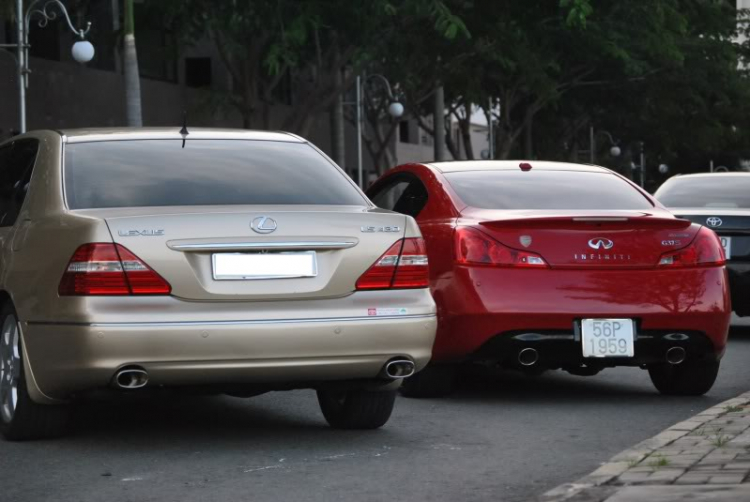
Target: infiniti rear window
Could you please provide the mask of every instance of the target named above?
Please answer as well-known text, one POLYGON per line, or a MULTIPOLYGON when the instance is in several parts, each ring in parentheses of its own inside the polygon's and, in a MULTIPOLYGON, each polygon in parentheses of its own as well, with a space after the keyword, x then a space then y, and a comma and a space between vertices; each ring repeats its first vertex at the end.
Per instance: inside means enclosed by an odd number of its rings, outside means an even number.
POLYGON ((607 173, 572 171, 548 171, 540 170, 527 172, 519 171, 476 171, 447 173, 445 176, 462 201, 471 207, 486 209, 531 210, 595 210, 599 209, 620 210, 631 210, 652 209, 653 206, 649 200, 628 183, 615 175, 607 173))
POLYGON ((366 201, 346 177, 310 145, 303 143, 243 140, 188 140, 182 149, 182 140, 142 140, 93 142, 68 144, 65 148, 65 188, 69 209, 154 206, 275 204, 346 205, 365 205, 366 201))

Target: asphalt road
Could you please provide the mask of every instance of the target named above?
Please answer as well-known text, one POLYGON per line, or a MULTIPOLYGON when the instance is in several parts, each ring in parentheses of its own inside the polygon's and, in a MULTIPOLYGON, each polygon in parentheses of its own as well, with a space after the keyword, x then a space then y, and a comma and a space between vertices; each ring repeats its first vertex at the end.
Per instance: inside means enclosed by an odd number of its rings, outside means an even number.
POLYGON ((718 382, 709 395, 699 398, 664 398, 655 393, 645 372, 635 369, 612 369, 592 378, 574 377, 556 371, 534 379, 510 373, 468 376, 457 394, 442 400, 400 400, 391 422, 380 431, 334 431, 325 425, 312 391, 274 393, 246 400, 224 397, 193 397, 162 394, 88 403, 78 409, 74 434, 62 440, 26 443, 0 442, 0 501, 4 502, 245 501, 415 501, 526 501, 561 483, 584 475, 618 452, 706 408, 750 389, 750 331, 733 333, 718 382))

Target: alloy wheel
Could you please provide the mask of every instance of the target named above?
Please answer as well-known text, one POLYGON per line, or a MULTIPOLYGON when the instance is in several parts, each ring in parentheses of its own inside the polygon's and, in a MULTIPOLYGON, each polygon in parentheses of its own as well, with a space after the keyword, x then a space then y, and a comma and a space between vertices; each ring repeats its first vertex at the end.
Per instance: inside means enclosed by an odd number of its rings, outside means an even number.
POLYGON ((13 419, 18 401, 18 387, 21 374, 21 362, 19 346, 20 340, 18 322, 14 315, 8 315, 5 319, 0 332, 0 415, 3 421, 8 423, 13 419))

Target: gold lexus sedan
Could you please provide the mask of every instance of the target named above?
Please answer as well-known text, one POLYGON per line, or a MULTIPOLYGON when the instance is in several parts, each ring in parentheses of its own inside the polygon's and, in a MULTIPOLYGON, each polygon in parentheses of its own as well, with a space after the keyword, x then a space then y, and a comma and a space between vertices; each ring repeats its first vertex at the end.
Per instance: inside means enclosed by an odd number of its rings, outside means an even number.
POLYGON ((423 368, 430 358, 436 328, 435 305, 429 293, 425 245, 414 219, 376 208, 332 161, 307 141, 287 133, 206 129, 96 129, 30 132, 0 144, 0 425, 5 438, 18 440, 59 435, 65 429, 69 402, 87 391, 109 387, 133 392, 144 387, 192 386, 246 398, 271 390, 315 388, 323 414, 331 426, 341 428, 377 428, 388 422, 400 380, 423 368))

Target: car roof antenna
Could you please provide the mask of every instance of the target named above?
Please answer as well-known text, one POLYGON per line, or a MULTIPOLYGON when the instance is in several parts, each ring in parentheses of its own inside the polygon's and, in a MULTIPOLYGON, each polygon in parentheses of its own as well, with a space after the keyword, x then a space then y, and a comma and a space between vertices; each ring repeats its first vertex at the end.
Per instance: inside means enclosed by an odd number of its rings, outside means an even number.
POLYGON ((187 113, 188 112, 184 111, 183 118, 183 125, 180 131, 180 133, 182 136, 182 148, 184 149, 186 141, 186 139, 189 134, 189 132, 187 128, 187 113))

